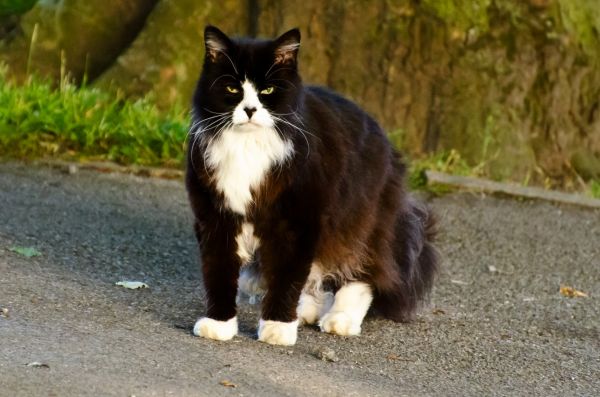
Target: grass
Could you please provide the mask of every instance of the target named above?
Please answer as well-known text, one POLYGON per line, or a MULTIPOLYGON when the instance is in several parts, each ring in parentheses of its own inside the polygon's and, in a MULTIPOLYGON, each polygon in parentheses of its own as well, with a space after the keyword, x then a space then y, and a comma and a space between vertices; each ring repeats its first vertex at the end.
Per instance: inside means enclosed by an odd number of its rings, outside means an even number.
POLYGON ((150 97, 134 101, 90 87, 78 88, 64 80, 56 89, 48 82, 32 76, 24 85, 17 85, 7 79, 6 68, 0 67, 0 145, 3 156, 25 159, 45 157, 52 157, 71 160, 91 159, 96 160, 108 160, 123 164, 132 164, 173 167, 182 165, 189 120, 186 112, 176 108, 167 112, 159 111, 150 97))
MULTIPOLYGON (((482 176, 483 163, 476 166, 469 165, 461 156, 457 150, 454 149, 442 152, 426 157, 418 159, 412 159, 409 174, 409 186, 413 189, 424 189, 428 188, 425 173, 426 170, 433 170, 450 174, 466 176, 482 176)), ((443 187, 439 187, 440 191, 437 193, 444 193, 443 187)))
POLYGON ((600 199, 600 180, 594 180, 590 182, 589 187, 589 195, 595 198, 596 198, 600 199))
MULTIPOLYGON (((91 87, 76 87, 64 79, 56 88, 51 83, 40 78, 32 77, 23 85, 18 85, 7 79, 7 69, 0 64, 0 156, 19 159, 46 158, 56 158, 66 160, 106 160, 126 165, 138 165, 183 168, 184 148, 189 122, 188 111, 176 108, 166 111, 159 110, 150 96, 136 101, 91 87)), ((438 194, 446 193, 448 188, 427 186, 425 171, 429 169, 457 175, 476 176, 485 176, 485 163, 473 166, 467 163, 456 149, 417 159, 412 159, 409 175, 409 184, 412 189, 426 189, 438 194)), ((590 181, 586 194, 600 199, 600 181, 590 181)), ((397 147, 403 147, 403 130, 390 132, 390 138, 397 147)))

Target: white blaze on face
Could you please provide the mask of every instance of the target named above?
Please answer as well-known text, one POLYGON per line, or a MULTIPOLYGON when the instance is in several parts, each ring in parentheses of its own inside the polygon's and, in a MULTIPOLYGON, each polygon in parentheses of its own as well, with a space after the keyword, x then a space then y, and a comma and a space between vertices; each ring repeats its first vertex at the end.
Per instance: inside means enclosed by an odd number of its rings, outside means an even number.
POLYGON ((244 93, 243 99, 236 107, 232 116, 233 126, 221 132, 215 139, 211 140, 207 148, 206 158, 206 165, 213 170, 213 176, 217 189, 224 194, 226 207, 241 215, 246 215, 246 209, 253 199, 252 190, 258 188, 271 168, 286 161, 293 154, 293 146, 291 141, 283 139, 274 128, 274 121, 268 112, 260 102, 257 91, 252 83, 246 80, 242 86, 244 93), (244 108, 255 109, 250 120, 244 108))
POLYGON ((243 95, 243 99, 236 107, 233 113, 232 120, 235 126, 243 125, 249 121, 263 127, 271 128, 274 124, 274 122, 268 111, 264 107, 260 101, 258 93, 253 83, 247 80, 245 80, 242 85, 243 95), (244 109, 255 109, 255 110, 250 119, 244 109))

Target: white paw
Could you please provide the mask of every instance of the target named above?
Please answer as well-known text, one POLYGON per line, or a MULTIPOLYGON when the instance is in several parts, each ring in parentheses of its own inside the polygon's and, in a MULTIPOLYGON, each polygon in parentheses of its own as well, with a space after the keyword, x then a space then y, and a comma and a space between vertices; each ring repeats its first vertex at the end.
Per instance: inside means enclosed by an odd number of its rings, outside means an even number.
POLYGON ((267 343, 277 345, 293 345, 296 343, 297 337, 298 320, 290 322, 281 322, 277 321, 260 319, 259 323, 258 340, 267 343))
POLYGON ((353 320, 350 315, 344 312, 330 312, 323 316, 319 324, 322 331, 343 336, 355 336, 360 334, 361 330, 361 323, 353 320))
POLYGON ((329 312, 322 317, 319 324, 322 331, 336 334, 344 336, 359 335, 361 331, 361 324, 368 310, 373 298, 370 286, 363 282, 350 282, 339 289, 335 295, 334 303, 329 312))
POLYGON ((300 297, 299 304, 297 310, 298 317, 301 324, 315 324, 319 319, 322 316, 330 309, 333 304, 333 294, 329 293, 323 293, 318 298, 312 295, 303 292, 300 297))
POLYGON ((211 339, 223 341, 230 340, 237 334, 238 330, 237 317, 234 317, 226 321, 219 321, 207 317, 203 317, 196 322, 193 329, 194 335, 211 339))

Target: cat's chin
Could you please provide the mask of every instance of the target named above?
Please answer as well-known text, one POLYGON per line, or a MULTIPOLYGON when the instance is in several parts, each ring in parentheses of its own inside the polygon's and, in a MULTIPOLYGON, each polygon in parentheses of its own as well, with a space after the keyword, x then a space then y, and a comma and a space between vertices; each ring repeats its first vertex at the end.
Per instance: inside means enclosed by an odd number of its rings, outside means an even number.
POLYGON ((244 123, 235 124, 234 126, 234 130, 238 132, 250 132, 264 129, 269 127, 253 122, 246 122, 244 123))

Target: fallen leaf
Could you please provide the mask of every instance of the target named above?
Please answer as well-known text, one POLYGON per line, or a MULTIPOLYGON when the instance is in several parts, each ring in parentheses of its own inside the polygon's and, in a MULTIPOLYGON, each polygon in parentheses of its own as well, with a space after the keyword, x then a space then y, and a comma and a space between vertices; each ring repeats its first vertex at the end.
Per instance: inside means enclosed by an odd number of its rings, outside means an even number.
POLYGON ((445 311, 441 309, 437 308, 435 309, 433 309, 432 312, 433 314, 438 315, 445 314, 445 311))
POLYGON ((568 286, 561 286, 560 288, 560 292, 563 296, 572 298, 575 297, 588 297, 588 295, 584 292, 568 286))
POLYGON ((238 386, 237 385, 233 383, 228 380, 223 380, 219 382, 222 386, 234 388, 238 386))
POLYGON ((11 251, 17 253, 28 258, 29 258, 42 255, 41 254, 41 252, 36 249, 37 248, 31 247, 12 246, 8 249, 11 251))
POLYGON ((149 286, 145 283, 137 281, 121 281, 116 283, 115 284, 115 285, 122 286, 125 288, 130 289, 138 289, 149 288, 149 286))
POLYGON ((8 308, 2 308, 0 311, 0 317, 8 318, 9 316, 9 312, 8 308))
POLYGON ((49 365, 45 363, 37 362, 31 362, 26 364, 26 366, 30 367, 39 368, 49 368, 49 365))

